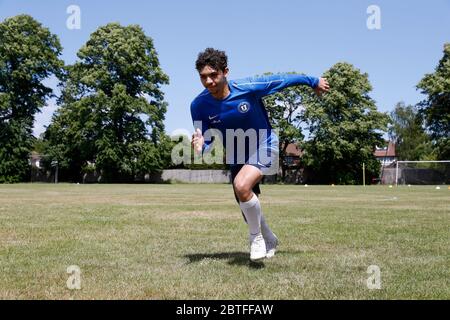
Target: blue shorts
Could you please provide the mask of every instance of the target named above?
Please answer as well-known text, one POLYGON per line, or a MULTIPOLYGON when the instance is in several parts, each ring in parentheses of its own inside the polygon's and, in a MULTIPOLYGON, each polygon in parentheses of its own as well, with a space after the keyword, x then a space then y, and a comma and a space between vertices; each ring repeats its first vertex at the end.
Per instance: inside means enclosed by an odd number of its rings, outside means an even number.
POLYGON ((245 164, 251 165, 257 168, 261 171, 263 175, 274 175, 278 173, 279 165, 279 143, 278 139, 274 134, 268 139, 260 143, 256 150, 248 159, 245 164))

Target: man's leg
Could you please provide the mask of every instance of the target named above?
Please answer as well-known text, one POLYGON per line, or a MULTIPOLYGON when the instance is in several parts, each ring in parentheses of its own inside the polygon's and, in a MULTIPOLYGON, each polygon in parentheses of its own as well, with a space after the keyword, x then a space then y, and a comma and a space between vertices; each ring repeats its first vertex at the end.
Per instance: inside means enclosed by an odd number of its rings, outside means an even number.
POLYGON ((252 189, 262 178, 262 172, 256 167, 249 165, 244 165, 239 172, 234 180, 233 184, 235 192, 239 200, 239 204, 242 211, 243 212, 249 227, 250 241, 251 246, 250 253, 250 259, 256 261, 266 257, 266 247, 264 239, 261 232, 261 210, 260 203, 258 198, 252 189))
MULTIPOLYGON (((278 243, 278 239, 272 231, 268 225, 264 217, 262 210, 261 211, 261 218, 260 222, 261 232, 265 242, 266 248, 266 258, 270 258, 274 256, 278 243)), ((238 165, 240 166, 235 166, 231 168, 231 175, 233 183, 234 196, 238 204, 240 204, 240 201, 237 195, 236 190, 234 186, 234 181, 240 170, 242 169, 243 165, 238 165)), ((259 182, 253 186, 252 191, 258 198, 261 193, 260 186, 259 188, 259 182)), ((241 212, 245 222, 247 223, 247 220, 243 211, 241 209, 241 212)))
MULTIPOLYGON (((243 165, 235 165, 230 168, 232 185, 233 187, 234 196, 237 203, 239 206, 240 201, 237 195, 234 185, 234 181, 240 170, 242 169, 243 165)), ((259 196, 261 193, 259 182, 255 184, 255 185, 252 189, 253 192, 259 197, 259 196)), ((247 222, 247 221, 244 214, 241 209, 241 214, 246 224, 247 222)))
MULTIPOLYGON (((273 247, 275 245, 272 243, 277 242, 277 240, 275 235, 272 231, 268 225, 265 219, 263 212, 261 210, 261 231, 264 238, 266 242, 266 246, 267 245, 269 241, 270 243, 269 247, 273 247)), ((261 192, 259 187, 259 183, 258 183, 253 187, 252 191, 257 195, 258 199, 261 192)), ((240 202, 235 190, 234 191, 234 195, 237 203, 240 204, 240 202)), ((241 213, 245 222, 247 223, 247 221, 244 214, 241 209, 241 213)), ((233 184, 233 188, 234 190, 234 186, 233 184)))
POLYGON ((259 202, 256 195, 253 191, 253 187, 261 180, 262 176, 261 171, 257 168, 253 166, 249 165, 244 165, 238 173, 233 182, 234 190, 249 227, 252 234, 260 233, 260 224, 261 216, 260 209, 256 210, 255 213, 247 214, 247 207, 252 207, 253 204, 259 206, 259 202))

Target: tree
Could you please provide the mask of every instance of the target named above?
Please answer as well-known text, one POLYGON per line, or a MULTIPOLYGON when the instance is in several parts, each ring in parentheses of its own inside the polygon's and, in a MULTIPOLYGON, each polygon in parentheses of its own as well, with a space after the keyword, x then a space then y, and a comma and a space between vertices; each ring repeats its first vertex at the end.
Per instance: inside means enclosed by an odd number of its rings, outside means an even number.
POLYGON ((301 142, 304 138, 301 127, 302 121, 301 115, 302 105, 302 98, 307 92, 304 86, 297 86, 293 87, 289 87, 277 93, 264 98, 264 103, 269 115, 272 125, 278 132, 280 147, 281 180, 285 181, 288 164, 286 160, 286 150, 289 144, 301 142))
POLYGON ((450 159, 450 43, 444 44, 444 55, 436 68, 434 73, 430 74, 426 74, 417 86, 421 93, 427 95, 426 99, 419 103, 420 113, 424 118, 427 128, 430 132, 436 146, 437 154, 438 159, 445 160, 450 159))
POLYGON ((408 160, 412 161, 432 159, 433 148, 429 137, 426 133, 423 127, 423 121, 419 114, 417 107, 409 105, 407 107, 402 101, 396 105, 395 110, 391 112, 391 124, 389 127, 389 133, 390 139, 396 144, 396 152, 399 160, 408 160))
POLYGON ((131 180, 137 173, 149 172, 165 166, 170 162, 170 139, 164 135, 164 117, 167 107, 160 85, 168 84, 168 76, 162 71, 152 39, 145 35, 141 27, 134 25, 124 27, 116 23, 112 23, 100 28, 92 34, 89 40, 78 52, 79 61, 67 68, 66 79, 62 86, 62 95, 59 101, 61 107, 54 116, 46 132, 46 139, 50 141, 49 155, 60 162, 60 166, 67 174, 66 179, 81 181, 80 173, 88 165, 94 163, 97 171, 101 172, 103 181, 118 181, 131 180))
POLYGON ((58 58, 62 50, 60 43, 57 37, 30 16, 26 15, 19 15, 5 20, 0 25, 0 182, 15 182, 24 181, 30 171, 28 161, 34 138, 32 132, 35 114, 44 106, 47 99, 53 96, 52 89, 43 85, 43 80, 53 75, 60 77, 64 63, 58 58))
POLYGON ((314 182, 329 183, 354 184, 362 182, 362 165, 365 164, 367 180, 379 176, 380 163, 374 156, 375 147, 383 143, 382 134, 387 128, 388 118, 386 114, 378 112, 374 100, 368 95, 372 89, 366 73, 362 73, 350 64, 341 62, 336 64, 323 75, 330 83, 330 92, 319 98, 308 88, 309 93, 303 96, 303 103, 305 110, 302 115, 309 133, 309 140, 303 143, 304 153, 303 157, 308 168, 313 171, 313 175, 308 178, 314 182))

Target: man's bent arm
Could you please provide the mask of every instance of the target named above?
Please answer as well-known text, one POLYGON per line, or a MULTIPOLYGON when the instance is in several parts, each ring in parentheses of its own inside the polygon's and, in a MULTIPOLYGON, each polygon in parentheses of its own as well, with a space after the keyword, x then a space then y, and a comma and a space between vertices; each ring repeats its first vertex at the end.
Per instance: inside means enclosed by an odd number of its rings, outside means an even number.
MULTIPOLYGON (((193 102, 191 105, 191 116, 194 127, 194 132, 198 127, 201 131, 203 136, 205 136, 205 132, 209 129, 207 123, 204 122, 202 118, 199 112, 198 113, 198 108, 195 108, 193 102)), ((210 151, 210 148, 213 141, 212 140, 208 141, 207 142, 205 138, 205 142, 202 146, 202 153, 210 151)))

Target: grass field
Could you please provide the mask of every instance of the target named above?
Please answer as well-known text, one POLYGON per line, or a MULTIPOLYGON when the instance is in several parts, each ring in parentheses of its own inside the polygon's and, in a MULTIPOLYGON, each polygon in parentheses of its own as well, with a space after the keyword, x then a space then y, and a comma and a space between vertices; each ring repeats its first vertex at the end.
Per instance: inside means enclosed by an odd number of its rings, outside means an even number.
POLYGON ((0 186, 0 299, 450 299, 450 191, 445 185, 438 190, 431 186, 389 188, 385 186, 356 187, 336 186, 291 186, 263 185, 261 200, 266 218, 280 239, 279 251, 274 258, 258 264, 249 262, 247 231, 229 185, 123 185, 17 184, 0 186), (366 283, 369 276, 366 269, 371 265, 378 265, 381 271, 381 290, 369 290, 366 283), (81 290, 69 290, 66 285, 69 275, 66 269, 72 265, 80 266, 81 290))

